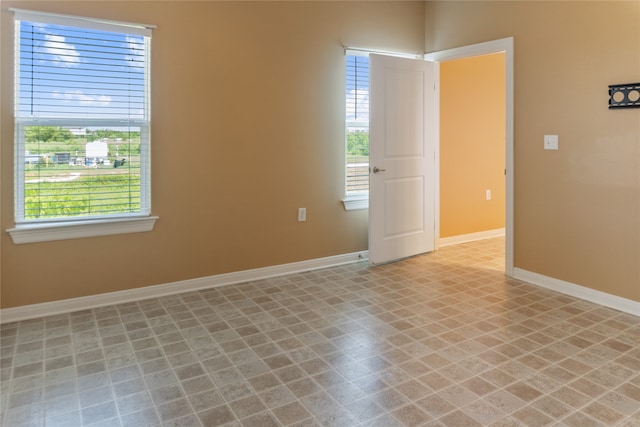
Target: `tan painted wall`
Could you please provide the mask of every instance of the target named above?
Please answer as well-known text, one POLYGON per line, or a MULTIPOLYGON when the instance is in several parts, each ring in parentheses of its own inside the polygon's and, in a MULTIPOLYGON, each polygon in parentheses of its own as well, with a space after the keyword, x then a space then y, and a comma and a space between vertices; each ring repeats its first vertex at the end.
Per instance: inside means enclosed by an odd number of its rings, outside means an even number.
POLYGON ((428 52, 513 36, 515 47, 515 193, 514 255, 516 267, 640 302, 640 109, 607 110, 608 84, 640 82, 640 1, 566 2, 474 2, 426 2, 426 44, 428 52), (542 150, 544 134, 559 134, 559 149, 555 152, 542 150))
POLYGON ((450 237, 502 228, 505 226, 505 77, 505 53, 500 53, 448 61, 440 64, 440 237, 450 237), (491 190, 491 199, 486 201, 486 190, 491 190))
POLYGON ((122 2, 2 1, 1 10, 1 52, 2 245, 2 307, 10 307, 128 289, 353 252, 367 249, 367 210, 345 212, 341 203, 344 193, 344 45, 391 50, 424 52, 424 2, 272 2, 144 1, 122 2), (160 217, 153 232, 15 246, 4 230, 13 226, 12 15, 6 8, 14 7, 154 24, 152 47, 152 213, 160 217), (307 207, 308 222, 297 223, 297 207, 307 207))

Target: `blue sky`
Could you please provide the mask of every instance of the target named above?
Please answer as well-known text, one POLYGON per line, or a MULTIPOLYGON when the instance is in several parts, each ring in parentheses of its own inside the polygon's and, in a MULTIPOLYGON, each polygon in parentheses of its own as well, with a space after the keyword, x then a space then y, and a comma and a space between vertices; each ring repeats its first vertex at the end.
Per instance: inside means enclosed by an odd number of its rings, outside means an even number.
POLYGON ((356 122, 360 125, 364 126, 368 126, 369 114, 369 59, 365 56, 347 56, 346 100, 346 121, 356 122))
POLYGON ((114 118, 136 116, 143 119, 144 81, 144 37, 119 33, 21 21, 20 70, 20 116, 99 118, 114 118), (38 103, 40 108, 31 110, 38 103))

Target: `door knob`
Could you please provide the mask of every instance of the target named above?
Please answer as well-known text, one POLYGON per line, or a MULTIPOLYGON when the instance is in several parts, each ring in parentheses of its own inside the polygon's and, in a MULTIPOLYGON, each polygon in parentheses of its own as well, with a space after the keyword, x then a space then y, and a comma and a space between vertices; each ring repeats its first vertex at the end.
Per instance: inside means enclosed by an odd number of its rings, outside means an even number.
POLYGON ((385 172, 387 170, 385 169, 381 169, 376 166, 374 166, 372 170, 373 173, 385 172))

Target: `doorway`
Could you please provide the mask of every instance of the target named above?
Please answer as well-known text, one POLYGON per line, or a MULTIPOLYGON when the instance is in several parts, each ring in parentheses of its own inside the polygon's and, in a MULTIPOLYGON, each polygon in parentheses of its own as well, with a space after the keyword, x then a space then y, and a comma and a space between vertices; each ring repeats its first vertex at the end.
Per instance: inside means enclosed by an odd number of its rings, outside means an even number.
MULTIPOLYGON (((504 160, 505 167, 504 174, 504 196, 505 204, 504 208, 505 242, 505 275, 513 276, 514 261, 513 246, 513 179, 514 175, 513 162, 513 38, 506 38, 488 42, 426 54, 425 59, 441 63, 454 60, 477 57, 483 55, 504 53, 505 75, 504 83, 505 103, 504 137, 505 135, 504 160)), ((440 162, 436 161, 437 170, 436 199, 436 236, 440 237, 440 162)), ((438 159, 440 157, 441 146, 436 147, 438 159)), ((435 89, 439 98, 439 86, 435 89)), ((435 243, 438 244, 438 238, 435 243)))
POLYGON ((505 89, 505 53, 497 53, 439 62, 440 80, 440 124, 440 228, 439 245, 444 246, 495 237, 504 237, 505 228, 505 89))

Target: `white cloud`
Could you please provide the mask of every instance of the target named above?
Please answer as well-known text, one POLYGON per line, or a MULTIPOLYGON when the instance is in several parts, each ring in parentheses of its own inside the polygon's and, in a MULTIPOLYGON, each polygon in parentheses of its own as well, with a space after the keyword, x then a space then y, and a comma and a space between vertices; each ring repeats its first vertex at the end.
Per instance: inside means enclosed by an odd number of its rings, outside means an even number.
POLYGON ((52 56, 54 60, 66 67, 72 67, 77 65, 80 61, 80 55, 74 46, 66 42, 65 36, 45 34, 45 42, 43 43, 46 53, 52 56))
POLYGON ((107 106, 111 103, 112 99, 110 96, 102 95, 88 95, 79 90, 75 90, 73 91, 67 91, 63 93, 57 91, 52 94, 53 98, 59 99, 65 101, 72 102, 76 102, 80 105, 87 106, 97 106, 102 107, 107 106))
POLYGON ((140 38, 130 36, 126 36, 126 45, 128 49, 129 53, 125 57, 126 60, 129 61, 129 65, 136 67, 144 67, 144 62, 141 56, 141 42, 140 38))
POLYGON ((349 121, 355 121, 364 123, 368 123, 369 117, 369 92, 365 89, 355 89, 348 92, 346 96, 346 119, 349 121))

